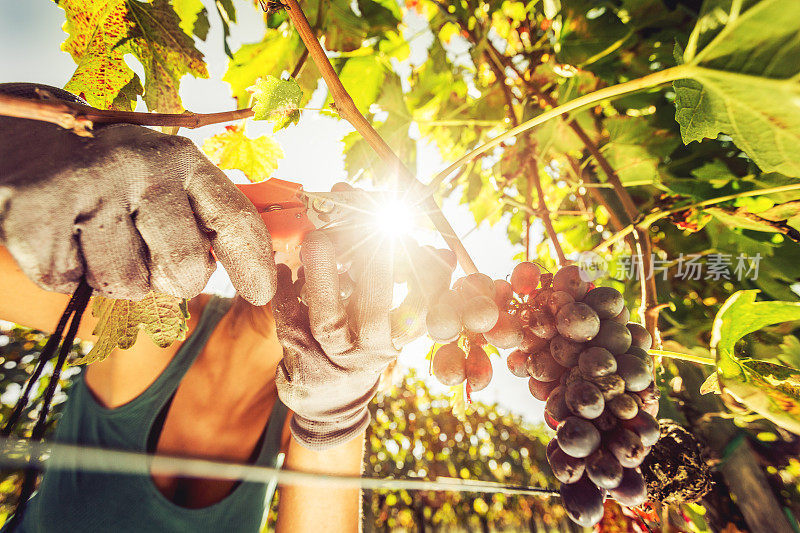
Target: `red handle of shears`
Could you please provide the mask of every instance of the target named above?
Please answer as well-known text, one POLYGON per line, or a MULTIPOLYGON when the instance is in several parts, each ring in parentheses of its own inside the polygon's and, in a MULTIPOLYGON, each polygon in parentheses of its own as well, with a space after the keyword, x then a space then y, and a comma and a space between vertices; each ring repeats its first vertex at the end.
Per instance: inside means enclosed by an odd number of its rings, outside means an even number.
POLYGON ((316 228, 308 218, 306 212, 306 206, 298 194, 303 190, 301 184, 274 178, 259 183, 237 184, 237 186, 254 205, 261 216, 271 234, 276 263, 284 263, 288 265, 294 270, 300 265, 299 256, 300 246, 305 235, 316 228))

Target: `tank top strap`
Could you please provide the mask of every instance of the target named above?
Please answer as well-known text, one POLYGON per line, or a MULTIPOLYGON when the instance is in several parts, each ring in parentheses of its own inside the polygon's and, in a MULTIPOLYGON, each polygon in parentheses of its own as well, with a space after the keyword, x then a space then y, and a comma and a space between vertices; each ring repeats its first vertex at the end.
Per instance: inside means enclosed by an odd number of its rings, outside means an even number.
POLYGON ((276 462, 280 449, 284 427, 289 408, 277 397, 276 401, 272 409, 264 434, 262 446, 255 463, 260 466, 266 466, 273 467, 277 466, 276 462))
POLYGON ((145 392, 145 395, 158 398, 162 404, 173 396, 185 374, 202 351, 218 323, 231 306, 232 299, 212 296, 204 308, 197 325, 192 333, 180 347, 166 368, 145 392))

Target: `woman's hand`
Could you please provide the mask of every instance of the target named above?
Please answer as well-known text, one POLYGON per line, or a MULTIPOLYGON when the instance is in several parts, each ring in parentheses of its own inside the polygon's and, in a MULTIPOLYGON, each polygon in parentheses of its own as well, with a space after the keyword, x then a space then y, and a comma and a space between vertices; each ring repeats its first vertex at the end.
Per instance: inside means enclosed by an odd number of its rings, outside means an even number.
POLYGON ((346 302, 342 300, 334 245, 326 233, 316 230, 305 238, 301 255, 305 273, 304 306, 295 295, 291 271, 284 265, 278 265, 278 288, 273 304, 277 333, 284 348, 284 357, 275 376, 281 400, 295 413, 291 425, 294 437, 307 448, 318 450, 328 449, 352 439, 365 429, 371 419, 366 407, 376 392, 381 373, 395 359, 403 345, 421 334, 427 307, 425 295, 446 290, 454 267, 432 249, 416 248, 420 283, 412 280, 408 299, 400 307, 403 320, 391 310, 394 284, 394 255, 390 241, 376 236, 360 246, 350 270, 356 288, 346 302))
MULTIPOLYGON (((270 235, 251 202, 185 137, 166 135, 141 126, 115 125, 98 128, 93 138, 80 137, 55 125, 34 120, 0 117, 0 244, 4 244, 25 274, 46 290, 71 293, 82 277, 101 294, 117 298, 140 300, 150 289, 190 299, 202 290, 216 266, 209 252, 212 246, 240 294, 256 306, 268 303, 275 292, 275 274, 270 235)), ((24 96, 25 84, 0 85, 0 91, 24 96)), ((35 95, 29 87, 27 96, 35 95)))

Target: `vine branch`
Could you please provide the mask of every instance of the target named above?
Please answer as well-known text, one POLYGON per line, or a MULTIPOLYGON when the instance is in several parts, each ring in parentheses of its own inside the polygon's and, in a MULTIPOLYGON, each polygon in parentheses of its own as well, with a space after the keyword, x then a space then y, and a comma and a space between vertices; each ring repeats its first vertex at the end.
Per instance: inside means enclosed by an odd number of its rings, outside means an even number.
POLYGON ((562 266, 566 264, 567 260, 559 241, 546 205, 545 195, 541 183, 539 168, 538 158, 532 146, 530 167, 532 180, 537 192, 538 200, 538 214, 542 221, 549 238, 555 250, 558 257, 559 265, 562 266))

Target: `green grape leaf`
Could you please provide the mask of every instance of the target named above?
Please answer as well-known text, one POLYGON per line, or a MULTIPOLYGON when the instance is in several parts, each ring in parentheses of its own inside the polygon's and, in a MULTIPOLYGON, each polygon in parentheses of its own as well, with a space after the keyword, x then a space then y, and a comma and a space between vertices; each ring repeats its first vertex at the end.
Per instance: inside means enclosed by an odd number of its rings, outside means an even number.
POLYGON ((800 62, 796 60, 800 52, 800 3, 781 0, 763 0, 756 3, 737 0, 721 0, 714 3, 697 24, 683 57, 691 79, 675 80, 676 100, 676 117, 685 144, 726 134, 765 172, 779 172, 788 176, 800 176, 800 105, 800 62))
MULTIPOLYGON (((286 37, 281 31, 273 30, 267 32, 265 38, 259 43, 245 44, 235 52, 222 79, 231 85, 232 95, 237 98, 239 107, 248 107, 251 95, 248 89, 256 84, 257 80, 268 75, 280 76, 283 71, 292 71, 302 54, 304 47, 296 33, 286 37)), ((316 84, 311 88, 303 87, 311 92, 316 84)))
POLYGON ((325 45, 328 50, 347 52, 355 50, 361 47, 362 42, 367 35, 369 28, 368 22, 356 15, 352 8, 350 0, 330 0, 324 15, 326 24, 325 39, 325 45))
POLYGON ((123 59, 125 54, 133 54, 141 63, 145 70, 144 99, 149 111, 178 112, 183 110, 179 94, 180 78, 187 73, 204 79, 209 76, 201 53, 195 48, 192 40, 181 27, 182 20, 167 0, 154 0, 148 3, 135 0, 100 1, 60 0, 59 5, 66 13, 64 28, 68 36, 61 49, 71 54, 78 66, 65 88, 73 93, 82 95, 91 105, 104 109, 110 108, 121 92, 136 76, 123 59))
POLYGON ((784 428, 800 435, 800 371, 794 368, 755 359, 740 357, 734 351, 735 344, 745 336, 767 326, 793 320, 800 320, 800 303, 781 301, 755 301, 758 290, 737 291, 722 306, 714 319, 710 344, 711 353, 715 358, 720 388, 727 390, 746 406, 784 428))
MULTIPOLYGON (((374 55, 352 57, 346 61, 339 74, 340 79, 345 88, 352 98, 355 105, 362 114, 367 115, 371 106, 378 99, 388 72, 379 58, 374 55)), ((326 101, 326 107, 334 101, 330 95, 326 101)))
POLYGON ((253 108, 255 120, 268 120, 274 123, 273 131, 277 131, 291 124, 295 124, 299 121, 300 115, 299 107, 303 96, 303 92, 297 81, 291 78, 287 80, 282 80, 270 75, 257 80, 253 93, 254 104, 253 108))
POLYGON ((201 0, 173 0, 172 5, 179 17, 180 21, 180 28, 189 36, 193 35, 204 41, 207 37, 208 32, 210 28, 208 13, 201 0))
POLYGON ((258 182, 268 179, 277 170, 278 162, 284 155, 279 144, 271 137, 263 136, 253 139, 247 136, 243 126, 237 125, 235 126, 227 126, 223 132, 205 140, 201 148, 210 159, 221 169, 234 169, 242 171, 251 182, 258 182))
POLYGON ((143 328, 156 345, 162 348, 169 347, 173 342, 183 340, 188 329, 187 322, 189 316, 186 300, 160 293, 150 292, 140 301, 117 300, 97 296, 92 301, 92 315, 99 319, 93 332, 99 338, 87 355, 75 361, 76 364, 88 364, 104 360, 115 348, 128 349, 136 342, 139 330, 143 328))
POLYGON ((680 141, 668 131, 650 126, 647 119, 617 116, 606 119, 604 123, 609 132, 610 140, 602 147, 602 151, 611 165, 616 171, 623 183, 634 181, 644 181, 655 182, 659 180, 658 167, 660 162, 667 156, 679 145, 680 141))

